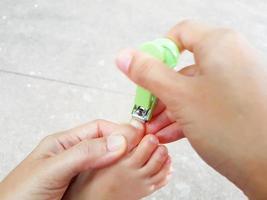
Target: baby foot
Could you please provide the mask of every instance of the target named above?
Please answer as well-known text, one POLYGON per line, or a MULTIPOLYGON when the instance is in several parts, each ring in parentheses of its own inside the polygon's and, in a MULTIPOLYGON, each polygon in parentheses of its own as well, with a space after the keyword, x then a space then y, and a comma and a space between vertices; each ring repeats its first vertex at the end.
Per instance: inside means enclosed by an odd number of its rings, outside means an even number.
POLYGON ((90 199, 95 200, 137 200, 149 195, 155 191, 166 185, 170 176, 171 161, 165 146, 159 145, 156 137, 152 135, 145 136, 137 147, 123 158, 113 165, 109 166, 109 167, 91 172, 83 173, 77 178, 75 182, 69 190, 67 195, 69 199, 86 200, 90 199))

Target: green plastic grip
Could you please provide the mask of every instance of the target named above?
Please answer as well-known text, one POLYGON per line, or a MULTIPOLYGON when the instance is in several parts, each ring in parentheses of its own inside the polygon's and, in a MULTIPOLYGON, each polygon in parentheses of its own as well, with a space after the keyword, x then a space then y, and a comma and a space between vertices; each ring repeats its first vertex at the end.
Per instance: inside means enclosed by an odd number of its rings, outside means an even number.
MULTIPOLYGON (((169 39, 165 38, 160 38, 162 39, 157 39, 153 41, 144 43, 140 46, 140 50, 158 59, 167 65, 168 67, 173 68, 177 65, 179 60, 180 54, 179 50, 175 43, 169 39)), ((135 104, 133 109, 132 112, 132 116, 144 122, 148 121, 151 119, 152 115, 157 99, 151 92, 139 86, 138 85, 136 92, 135 100, 135 104)))

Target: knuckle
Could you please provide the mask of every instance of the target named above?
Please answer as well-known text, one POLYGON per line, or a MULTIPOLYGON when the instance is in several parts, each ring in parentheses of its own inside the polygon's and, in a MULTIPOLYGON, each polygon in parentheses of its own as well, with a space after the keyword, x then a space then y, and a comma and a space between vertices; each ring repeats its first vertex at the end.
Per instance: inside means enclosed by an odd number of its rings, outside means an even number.
POLYGON ((220 32, 220 36, 224 39, 229 40, 236 40, 240 38, 241 38, 241 34, 235 30, 228 28, 220 28, 218 31, 220 32))
MULTIPOLYGON (((228 52, 229 49, 233 50, 241 48, 243 48, 243 46, 246 42, 246 40, 244 36, 239 32, 235 30, 228 28, 220 28, 216 29, 214 34, 215 38, 217 41, 217 46, 220 46, 219 50, 221 50, 224 52, 228 52)), ((218 47, 217 50, 218 52, 218 47)))
POLYGON ((99 142, 101 141, 97 140, 93 141, 89 140, 85 140, 82 145, 80 145, 78 149, 82 155, 83 154, 88 155, 97 154, 99 155, 104 153, 105 151, 106 153, 106 146, 99 142))
MULTIPOLYGON (((183 20, 178 23, 169 31, 169 35, 172 36, 178 36, 178 34, 181 34, 181 33, 182 32, 177 30, 182 30, 187 27, 190 27, 191 25, 197 23, 193 20, 189 19, 184 19, 186 20, 183 20)), ((182 37, 181 35, 179 36, 182 37)))
POLYGON ((93 150, 94 152, 94 149, 90 141, 86 141, 85 145, 83 147, 81 146, 82 147, 81 150, 82 152, 89 155, 92 154, 93 150))
POLYGON ((195 23, 195 21, 191 19, 186 19, 184 20, 183 20, 177 24, 177 27, 181 27, 188 26, 195 23))

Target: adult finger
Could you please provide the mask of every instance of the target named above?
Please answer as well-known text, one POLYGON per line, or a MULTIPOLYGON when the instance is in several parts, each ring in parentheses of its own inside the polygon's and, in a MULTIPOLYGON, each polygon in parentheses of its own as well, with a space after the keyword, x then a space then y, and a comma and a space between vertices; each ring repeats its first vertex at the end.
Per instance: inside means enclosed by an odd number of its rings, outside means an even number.
POLYGON ((46 169, 50 171, 53 175, 63 182, 71 180, 71 178, 84 171, 89 169, 93 169, 97 168, 104 167, 116 161, 125 153, 127 148, 127 144, 126 140, 123 136, 119 135, 111 135, 111 136, 93 139, 85 140, 67 150, 62 152, 59 154, 48 159, 50 169, 46 169))
POLYGON ((146 124, 146 133, 149 134, 154 134, 156 133, 167 126, 173 123, 175 120, 171 118, 169 113, 168 110, 165 109, 164 111, 157 116, 153 118, 152 119, 152 120, 147 123, 146 124))
POLYGON ((116 62, 119 69, 124 73, 133 81, 139 85, 147 89, 157 96, 163 103, 167 105, 174 97, 174 94, 176 94, 175 96, 182 96, 189 91, 190 83, 185 76, 182 75, 169 68, 162 62, 145 53, 140 52, 135 50, 129 50, 129 49, 121 52, 117 58, 116 62))
POLYGON ((56 153, 67 149, 77 144, 86 139, 90 139, 95 138, 106 136, 113 132, 115 129, 119 127, 119 125, 115 123, 104 120, 95 120, 93 121, 74 128, 58 133, 50 135, 43 139, 39 145, 38 150, 45 153, 49 151, 56 153))
POLYGON ((179 73, 184 75, 187 76, 191 77, 196 76, 200 74, 200 69, 195 65, 189 65, 191 66, 187 66, 183 68, 180 70, 179 69, 179 73))
MULTIPOLYGON (((115 129, 119 126, 119 124, 112 122, 100 119, 98 119, 93 121, 82 125, 66 131, 64 133, 63 131, 63 136, 66 133, 73 136, 76 136, 82 139, 91 138, 96 138, 106 136, 115 129)), ((58 136, 60 136, 59 134, 58 136)))
POLYGON ((184 138, 183 130, 182 129, 180 125, 176 122, 164 128, 155 134, 158 138, 161 144, 162 143, 168 143, 176 141, 180 139, 184 138))
POLYGON ((158 100, 156 104, 155 108, 153 112, 153 117, 157 116, 158 115, 166 109, 166 106, 161 102, 163 101, 158 100))
POLYGON ((187 50, 194 52, 194 50, 199 44, 203 39, 205 37, 213 30, 215 29, 214 27, 206 25, 206 24, 198 22, 191 20, 184 20, 172 28, 167 35, 167 37, 174 41, 179 48, 180 51, 187 50))

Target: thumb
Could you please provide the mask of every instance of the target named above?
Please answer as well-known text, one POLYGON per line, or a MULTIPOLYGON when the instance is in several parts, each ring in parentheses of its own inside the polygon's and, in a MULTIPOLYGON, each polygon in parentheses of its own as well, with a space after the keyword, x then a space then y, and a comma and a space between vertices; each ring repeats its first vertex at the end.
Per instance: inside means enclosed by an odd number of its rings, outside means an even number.
POLYGON ((139 85, 147 89, 159 98, 162 102, 168 106, 168 102, 173 98, 174 94, 180 93, 181 94, 186 91, 187 91, 186 87, 188 87, 187 81, 184 76, 167 67, 164 63, 156 59, 151 56, 141 52, 134 50, 129 49, 121 52, 118 56, 116 60, 117 65, 120 70, 133 81, 139 85))
POLYGON ((104 167, 114 162, 120 158, 126 151, 127 147, 126 140, 123 136, 119 135, 111 135, 106 137, 87 140, 83 141, 58 155, 51 158, 51 162, 54 164, 49 165, 54 168, 49 170, 55 173, 56 177, 63 182, 68 181, 78 174, 86 170, 104 167))

